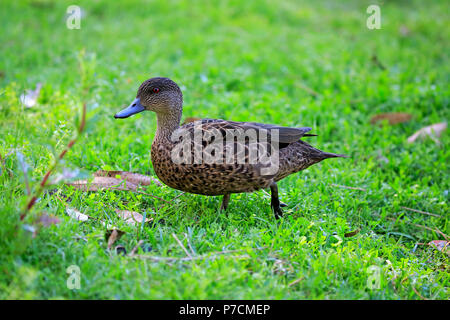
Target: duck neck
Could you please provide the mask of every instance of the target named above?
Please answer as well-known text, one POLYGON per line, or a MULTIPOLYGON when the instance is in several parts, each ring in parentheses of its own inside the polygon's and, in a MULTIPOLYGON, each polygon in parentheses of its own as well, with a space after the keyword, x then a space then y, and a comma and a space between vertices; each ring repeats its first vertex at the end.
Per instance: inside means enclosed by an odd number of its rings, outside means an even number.
POLYGON ((171 110, 177 110, 172 112, 162 113, 157 113, 157 129, 156 133, 155 140, 164 139, 169 139, 174 131, 179 128, 181 117, 181 112, 175 108, 171 110))

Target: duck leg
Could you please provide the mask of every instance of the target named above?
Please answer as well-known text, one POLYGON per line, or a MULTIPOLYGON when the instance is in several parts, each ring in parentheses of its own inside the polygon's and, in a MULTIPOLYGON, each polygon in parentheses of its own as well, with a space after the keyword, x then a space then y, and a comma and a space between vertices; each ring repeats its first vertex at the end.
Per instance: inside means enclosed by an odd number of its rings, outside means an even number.
MULTIPOLYGON (((286 207, 289 205, 285 203, 280 201, 280 207, 286 207)), ((269 195, 268 191, 267 193, 263 188, 262 190, 265 194, 269 195)))
POLYGON ((282 217, 283 215, 278 195, 278 188, 276 182, 274 182, 270 185, 271 193, 271 207, 274 212, 276 220, 282 217))
POLYGON ((222 211, 227 209, 230 198, 230 194, 225 194, 223 197, 222 203, 220 209, 222 211))

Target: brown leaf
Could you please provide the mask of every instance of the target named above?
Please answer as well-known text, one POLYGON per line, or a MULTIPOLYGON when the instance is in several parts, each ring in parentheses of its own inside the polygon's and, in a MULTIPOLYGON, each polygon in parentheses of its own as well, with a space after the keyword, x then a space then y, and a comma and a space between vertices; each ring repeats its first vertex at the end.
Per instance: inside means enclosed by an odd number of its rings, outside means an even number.
POLYGON ((130 182, 123 183, 123 180, 115 178, 107 177, 94 177, 93 181, 85 180, 79 180, 69 183, 65 183, 78 189, 84 191, 96 191, 113 187, 120 190, 136 190, 138 186, 130 182))
POLYGON ((159 180, 153 177, 137 173, 128 172, 124 171, 108 171, 100 170, 94 173, 95 178, 96 177, 110 177, 118 179, 125 180, 132 183, 136 185, 142 185, 146 186, 151 184, 153 183, 159 186, 161 186, 161 184, 159 180))
POLYGON ((370 121, 372 125, 373 124, 385 120, 387 120, 390 125, 407 122, 407 121, 411 120, 412 116, 411 114, 405 113, 398 113, 394 112, 396 113, 384 113, 376 115, 373 116, 370 121))
MULTIPOLYGON (((143 220, 143 216, 140 213, 131 211, 114 209, 119 216, 121 218, 125 220, 125 222, 131 225, 141 224, 143 220)), ((149 222, 153 220, 152 218, 146 218, 145 221, 145 223, 149 222)))
POLYGON ((117 229, 113 229, 111 230, 107 230, 105 234, 105 239, 107 239, 107 248, 110 249, 111 249, 114 243, 121 238, 124 233, 125 235, 125 232, 117 229))
POLYGON ((144 240, 139 240, 139 241, 136 245, 132 250, 130 253, 130 255, 134 255, 136 253, 139 248, 140 247, 141 247, 144 242, 144 240))
POLYGON ((434 141, 439 144, 440 143, 438 139, 441 135, 443 131, 447 130, 447 124, 448 123, 444 122, 443 123, 439 123, 428 126, 423 128, 419 130, 408 138, 408 142, 411 143, 415 142, 416 140, 420 138, 429 137, 434 141))
POLYGON ((450 242, 445 240, 433 240, 428 243, 428 245, 433 247, 438 250, 445 253, 450 256, 450 242))
POLYGON ((356 235, 360 232, 360 229, 357 229, 355 230, 344 234, 344 237, 352 237, 356 235))

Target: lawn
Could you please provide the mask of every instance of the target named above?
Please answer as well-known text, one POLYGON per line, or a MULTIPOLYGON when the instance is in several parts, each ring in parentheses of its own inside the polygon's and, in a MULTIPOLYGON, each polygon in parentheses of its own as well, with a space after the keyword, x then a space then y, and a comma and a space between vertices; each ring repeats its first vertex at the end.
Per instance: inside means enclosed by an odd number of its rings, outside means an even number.
POLYGON ((449 236, 449 136, 445 131, 437 142, 427 138, 409 144, 406 139, 422 127, 448 121, 450 116, 449 1, 203 1, 58 1, 37 0, 31 1, 2 1, 0 5, 0 157, 0 299, 450 299, 449 251, 439 250, 427 243, 449 236), (189 194, 154 184, 140 188, 141 193, 109 189, 87 193, 60 182, 46 188, 22 222, 19 218, 30 198, 26 189, 39 190, 39 182, 77 132, 84 103, 87 108, 87 126, 50 179, 77 173, 76 179, 91 177, 96 170, 122 170, 155 176, 149 154, 156 127, 156 116, 148 111, 125 120, 114 120, 113 115, 134 100, 139 83, 153 76, 169 77, 179 83, 184 95, 183 118, 198 117, 270 123, 286 126, 310 126, 317 135, 306 140, 322 150, 350 155, 349 159, 329 159, 279 182, 280 197, 287 205, 283 219, 275 220, 270 207, 270 198, 264 191, 233 195, 226 214, 218 210, 222 198, 189 194), (129 225, 117 216, 114 209, 135 211, 154 219, 150 224, 129 225), (409 113, 411 120, 391 126, 387 121, 371 124, 372 116, 388 112, 409 113), (126 233, 115 243, 125 247, 127 255, 108 249, 104 233, 113 226, 126 233), (66 9, 74 3, 82 8, 80 29, 66 28, 66 9), (381 7, 381 29, 368 29, 366 8, 373 3, 381 7), (42 86, 36 104, 28 109, 19 97, 28 89, 34 89, 39 82, 42 86), (69 289, 67 267, 79 266, 80 289, 69 289), (33 222, 44 214, 59 219, 59 223, 41 228, 33 222), (80 222, 67 214, 68 206, 94 218, 80 222), (137 257, 129 253, 140 242, 137 257))

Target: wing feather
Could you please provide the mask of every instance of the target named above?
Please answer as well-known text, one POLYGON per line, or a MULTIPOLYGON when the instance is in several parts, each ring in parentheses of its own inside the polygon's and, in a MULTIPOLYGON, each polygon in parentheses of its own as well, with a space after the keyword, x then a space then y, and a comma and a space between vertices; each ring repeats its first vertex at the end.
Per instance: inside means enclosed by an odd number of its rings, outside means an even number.
MULTIPOLYGON (((204 130, 221 129, 243 129, 244 131, 249 129, 253 129, 257 131, 262 130, 267 130, 269 136, 272 130, 278 130, 278 142, 287 144, 295 142, 299 140, 305 136, 316 136, 313 134, 308 134, 306 133, 313 129, 309 127, 285 127, 277 125, 252 122, 240 122, 228 121, 220 119, 202 119, 202 126, 204 130)), ((193 123, 189 123, 184 126, 188 126, 193 123)), ((273 138, 271 141, 275 141, 273 138)))

